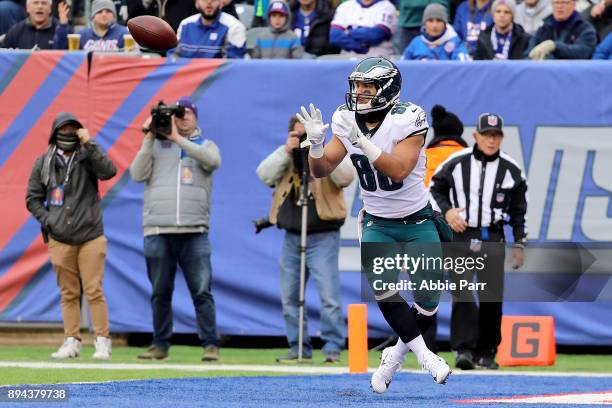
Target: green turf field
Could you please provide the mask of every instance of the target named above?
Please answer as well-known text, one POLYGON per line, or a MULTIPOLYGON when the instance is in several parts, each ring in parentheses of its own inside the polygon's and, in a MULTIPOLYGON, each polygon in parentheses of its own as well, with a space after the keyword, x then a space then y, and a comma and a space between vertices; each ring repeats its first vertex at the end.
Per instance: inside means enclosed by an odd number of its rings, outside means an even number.
MULTIPOLYGON (((82 355, 79 359, 62 361, 62 363, 122 364, 162 364, 170 366, 174 364, 192 364, 198 366, 225 364, 271 365, 269 372, 232 371, 215 371, 211 372, 167 370, 161 369, 147 370, 67 369, 7 367, 0 368, 0 385, 13 384, 79 382, 136 379, 222 376, 265 375, 288 375, 284 373, 274 372, 274 368, 280 366, 275 361, 275 356, 285 353, 286 349, 222 349, 220 363, 204 363, 200 361, 202 349, 198 347, 176 346, 171 349, 169 359, 162 361, 153 361, 137 360, 136 356, 145 350, 144 348, 122 347, 113 349, 113 359, 109 362, 99 362, 91 359, 94 347, 84 347, 82 355)), ((500 370, 515 370, 553 372, 589 372, 612 373, 612 355, 558 355, 556 365, 551 367, 523 367, 503 368, 500 370)), ((51 347, 1 347, 0 352, 0 361, 13 361, 54 363, 49 356, 56 349, 51 347)), ((316 350, 312 362, 304 363, 305 367, 325 366, 330 367, 347 367, 347 352, 342 353, 340 364, 323 364, 323 354, 316 350)), ((380 353, 372 351, 369 355, 369 367, 377 367, 380 353)), ((406 369, 418 369, 414 356, 410 355, 404 365, 406 369)), ((440 355, 452 364, 454 360, 451 353, 444 353, 440 355)))

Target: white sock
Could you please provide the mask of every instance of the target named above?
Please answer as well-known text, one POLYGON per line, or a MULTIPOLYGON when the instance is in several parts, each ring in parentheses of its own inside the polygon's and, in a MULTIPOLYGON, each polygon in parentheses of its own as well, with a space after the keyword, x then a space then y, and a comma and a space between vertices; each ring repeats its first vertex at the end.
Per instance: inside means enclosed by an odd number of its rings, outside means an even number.
POLYGON ((422 358, 431 352, 426 345, 422 336, 420 335, 414 339, 406 344, 415 354, 419 363, 424 359, 422 358))
POLYGON ((409 346, 400 339, 402 338, 398 338, 398 340, 395 346, 393 346, 393 352, 394 360, 401 361, 403 361, 410 350, 409 346))

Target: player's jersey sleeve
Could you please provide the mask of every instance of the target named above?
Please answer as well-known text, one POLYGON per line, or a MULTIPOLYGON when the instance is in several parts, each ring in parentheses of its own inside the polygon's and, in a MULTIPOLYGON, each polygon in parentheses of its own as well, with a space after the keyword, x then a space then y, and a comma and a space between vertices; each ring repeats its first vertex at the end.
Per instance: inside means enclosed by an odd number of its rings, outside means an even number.
POLYGON ((389 112, 392 116, 394 129, 393 136, 393 140, 396 144, 409 137, 419 134, 427 132, 429 127, 426 113, 420 106, 406 103, 399 103, 389 112))
POLYGON ((339 136, 339 140, 343 143, 348 151, 348 143, 345 137, 349 135, 354 125, 354 120, 351 119, 354 118, 354 113, 350 111, 346 105, 340 105, 334 113, 332 117, 332 134, 339 136))

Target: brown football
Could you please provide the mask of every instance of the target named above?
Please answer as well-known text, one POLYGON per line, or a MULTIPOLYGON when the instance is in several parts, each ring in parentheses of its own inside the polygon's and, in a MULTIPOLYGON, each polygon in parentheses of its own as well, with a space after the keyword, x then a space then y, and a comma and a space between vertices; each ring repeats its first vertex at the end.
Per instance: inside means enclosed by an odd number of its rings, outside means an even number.
POLYGON ((134 39, 141 47, 152 50, 159 51, 164 51, 176 47, 178 42, 175 32, 167 22, 158 17, 147 15, 133 17, 127 23, 128 30, 134 39))

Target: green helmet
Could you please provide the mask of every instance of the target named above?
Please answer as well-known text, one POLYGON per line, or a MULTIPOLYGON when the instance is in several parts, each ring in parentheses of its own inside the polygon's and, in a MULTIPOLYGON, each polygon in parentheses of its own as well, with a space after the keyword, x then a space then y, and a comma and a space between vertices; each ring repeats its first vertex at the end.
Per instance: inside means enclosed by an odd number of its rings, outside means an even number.
POLYGON ((402 79, 400 72, 394 63, 383 57, 370 57, 361 61, 349 76, 349 91, 346 95, 346 103, 349 109, 360 113, 365 113, 377 111, 384 109, 396 103, 399 99, 402 79), (377 90, 376 95, 372 96, 370 100, 366 103, 357 103, 357 93, 356 82, 375 83, 377 90))

